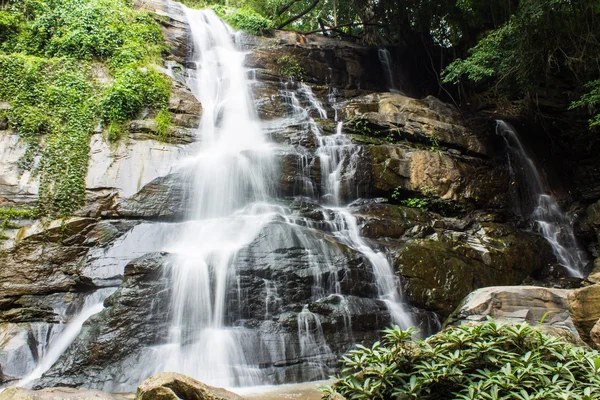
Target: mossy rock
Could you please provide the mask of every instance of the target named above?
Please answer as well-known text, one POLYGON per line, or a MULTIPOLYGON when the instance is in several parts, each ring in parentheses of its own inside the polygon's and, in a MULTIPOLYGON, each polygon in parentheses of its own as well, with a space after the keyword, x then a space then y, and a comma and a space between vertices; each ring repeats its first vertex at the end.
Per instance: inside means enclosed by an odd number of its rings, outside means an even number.
POLYGON ((542 239, 535 235, 520 232, 512 228, 497 224, 487 224, 475 232, 439 235, 439 241, 423 240, 408 243, 397 249, 394 258, 394 266, 406 287, 407 300, 417 306, 437 313, 446 318, 452 312, 466 295, 478 288, 489 286, 516 285, 521 284, 524 279, 541 271, 554 260, 550 247, 542 239))

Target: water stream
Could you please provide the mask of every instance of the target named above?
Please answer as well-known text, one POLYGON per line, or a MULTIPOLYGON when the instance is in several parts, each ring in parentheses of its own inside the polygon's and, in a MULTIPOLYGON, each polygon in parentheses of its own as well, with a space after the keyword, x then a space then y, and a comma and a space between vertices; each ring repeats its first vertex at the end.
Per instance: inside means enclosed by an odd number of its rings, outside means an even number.
POLYGON ((579 245, 574 234, 572 221, 562 212, 555 198, 550 194, 550 190, 545 179, 526 150, 520 139, 516 130, 506 122, 499 120, 495 131, 505 139, 509 161, 509 169, 513 194, 516 213, 525 218, 529 212, 531 220, 535 222, 541 234, 551 246, 558 261, 572 277, 583 277, 583 269, 587 262, 586 255, 579 245))

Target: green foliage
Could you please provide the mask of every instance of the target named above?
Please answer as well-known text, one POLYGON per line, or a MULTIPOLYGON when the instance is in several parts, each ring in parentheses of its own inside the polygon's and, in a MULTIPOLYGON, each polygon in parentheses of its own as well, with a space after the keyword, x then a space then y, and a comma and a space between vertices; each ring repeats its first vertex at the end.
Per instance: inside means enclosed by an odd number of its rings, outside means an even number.
POLYGON ((258 36, 263 35, 273 29, 273 22, 259 14, 249 7, 237 8, 228 8, 220 6, 216 6, 212 8, 216 13, 230 24, 234 28, 258 36))
POLYGON ((25 169, 32 169, 35 156, 40 155, 40 161, 35 172, 39 174, 40 186, 38 207, 43 215, 67 215, 82 205, 84 200, 90 136, 100 120, 108 122, 108 138, 113 141, 122 136, 123 121, 134 118, 146 108, 160 110, 167 106, 170 92, 170 82, 150 66, 158 61, 164 45, 161 31, 157 23, 145 12, 133 10, 128 0, 14 0, 5 11, 0 11, 0 100, 9 102, 11 106, 6 115, 10 125, 28 145, 25 155, 19 164, 25 169), (114 79, 111 85, 96 82, 94 70, 103 68, 104 63, 114 79))
POLYGON ((170 94, 170 83, 166 77, 154 71, 144 68, 133 67, 122 70, 119 76, 105 93, 100 103, 103 115, 103 117, 107 120, 120 122, 135 117, 145 108, 160 109, 167 106, 170 94))
POLYGON ((4 11, 0 11, 0 43, 5 41, 12 37, 12 36, 16 35, 19 29, 19 22, 17 16, 11 13, 4 11))
POLYGON ((470 50, 468 58, 455 60, 444 70, 444 83, 472 82, 490 90, 492 96, 506 96, 512 99, 521 99, 533 94, 544 93, 556 86, 556 79, 574 82, 575 87, 589 81, 593 91, 574 104, 578 106, 591 106, 595 104, 593 86, 600 73, 600 25, 597 20, 597 0, 520 0, 518 8, 504 24, 492 30, 470 50))
POLYGON ((10 101, 11 107, 8 111, 8 119, 10 124, 29 145, 22 165, 29 167, 43 137, 43 148, 38 172, 40 176, 40 209, 47 213, 58 212, 67 212, 79 206, 83 200, 84 192, 84 180, 87 169, 89 135, 93 128, 95 111, 94 95, 95 89, 90 82, 86 65, 70 59, 50 59, 19 54, 0 55, 0 99, 10 101))
POLYGON ((490 320, 483 324, 449 328, 425 340, 414 340, 411 330, 403 331, 396 327, 384 331, 383 339, 369 348, 359 346, 343 357, 341 373, 331 387, 324 390, 324 399, 335 399, 335 392, 349 399, 411 399, 430 400, 459 399, 463 400, 500 399, 512 400, 547 399, 591 400, 600 398, 597 389, 600 384, 600 353, 567 343, 558 338, 548 336, 526 324, 518 325, 502 325, 490 320))
POLYGON ((125 134, 125 128, 122 122, 115 121, 111 121, 108 125, 106 133, 106 139, 110 142, 115 143, 113 142, 118 142, 125 134))
POLYGON ((162 36, 158 25, 144 12, 133 11, 127 1, 123 0, 27 0, 20 4, 14 3, 13 9, 26 17, 29 21, 17 43, 17 50, 50 57, 63 56, 81 59, 105 59, 135 45, 153 52, 162 45, 162 36))
POLYGON ((420 188, 422 196, 420 197, 406 197, 405 191, 400 187, 396 187, 393 191, 390 197, 396 203, 406 207, 422 209, 440 214, 444 216, 456 216, 464 213, 464 207, 459 203, 453 201, 440 198, 437 190, 435 187, 427 186, 420 188))
POLYGON ((165 109, 161 109, 157 114, 155 118, 156 123, 157 133, 159 137, 162 141, 166 140, 168 136, 168 130, 172 123, 169 112, 165 109))
POLYGON ((570 109, 579 108, 583 108, 587 109, 588 113, 593 116, 589 121, 590 127, 600 126, 600 80, 594 80, 594 81, 587 82, 585 86, 588 91, 587 93, 583 95, 580 99, 571 103, 570 109))
POLYGON ((298 62, 294 57, 285 55, 275 59, 276 68, 278 73, 298 81, 301 80, 306 73, 304 69, 300 66, 298 62))
POLYGON ((360 119, 355 119, 353 122, 354 129, 356 132, 358 134, 366 136, 371 136, 373 133, 372 129, 369 126, 369 122, 367 119, 363 119, 359 118, 360 119))
POLYGON ((32 209, 16 208, 0 208, 0 240, 4 240, 8 239, 8 236, 4 234, 4 231, 15 227, 11 220, 18 219, 30 219, 38 217, 36 211, 32 209))
MULTIPOLYGON (((428 199, 411 197, 413 198, 410 198, 404 199, 400 201, 400 204, 405 206, 408 207, 413 208, 428 209, 430 205, 430 200, 428 199)), ((393 195, 392 193, 392 198, 397 199, 398 195, 395 191, 393 195)))
POLYGON ((260 36, 270 32, 274 27, 273 22, 257 11, 255 7, 245 0, 222 1, 214 0, 183 0, 182 3, 191 8, 200 9, 209 8, 213 10, 218 16, 224 20, 235 29, 244 31, 253 35, 260 36))

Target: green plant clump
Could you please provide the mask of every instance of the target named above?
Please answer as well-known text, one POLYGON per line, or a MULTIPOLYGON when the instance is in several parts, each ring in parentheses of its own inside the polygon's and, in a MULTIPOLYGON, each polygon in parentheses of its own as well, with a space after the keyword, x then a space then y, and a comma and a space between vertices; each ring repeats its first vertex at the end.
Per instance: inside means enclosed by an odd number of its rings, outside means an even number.
POLYGON ((15 227, 11 221, 15 219, 29 219, 36 218, 37 214, 35 210, 30 209, 16 208, 0 208, 0 240, 4 240, 8 239, 8 236, 4 234, 4 231, 15 227))
POLYGON ((302 80, 306 73, 303 67, 299 65, 298 61, 294 57, 285 55, 275 59, 276 68, 278 73, 293 79, 297 81, 302 80))
POLYGON ((243 7, 239 8, 227 7, 220 5, 213 5, 211 8, 217 15, 223 19, 234 28, 251 34, 256 36, 260 36, 265 34, 273 29, 273 22, 270 20, 264 17, 249 7, 243 7))
POLYGON ((34 169, 41 179, 38 206, 42 215, 67 215, 82 205, 85 197, 85 183, 89 154, 89 137, 100 121, 106 122, 109 127, 109 136, 115 136, 116 126, 121 127, 125 120, 134 118, 146 108, 160 110, 167 106, 170 93, 170 81, 151 66, 159 62, 164 43, 160 27, 146 12, 134 10, 129 0, 12 0, 0 14, 0 100, 11 104, 5 115, 10 125, 28 145, 20 164, 23 169, 34 169), (101 82, 96 78, 98 70, 104 70, 112 79, 101 82), (41 156, 39 163, 34 163, 36 154, 41 156))
POLYGON ((157 131, 158 136, 164 141, 167 140, 169 127, 170 127, 172 122, 170 116, 170 115, 166 109, 161 109, 158 113, 155 118, 157 131))
POLYGON ((396 327, 384 331, 383 339, 369 348, 359 346, 343 357, 341 374, 330 388, 324 389, 324 399, 335 399, 338 393, 348 399, 396 399, 443 400, 448 399, 471 400, 522 400, 539 399, 591 400, 600 398, 600 353, 567 343, 556 337, 547 336, 529 325, 502 325, 490 320, 483 324, 449 328, 425 340, 414 340, 412 330, 403 331, 396 327))

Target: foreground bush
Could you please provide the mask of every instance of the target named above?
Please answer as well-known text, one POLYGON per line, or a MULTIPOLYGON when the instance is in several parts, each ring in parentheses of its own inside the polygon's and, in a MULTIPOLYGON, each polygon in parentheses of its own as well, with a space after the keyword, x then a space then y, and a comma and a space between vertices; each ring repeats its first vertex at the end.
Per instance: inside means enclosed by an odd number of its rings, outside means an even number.
POLYGON ((340 399, 339 394, 348 399, 491 399, 513 399, 518 400, 541 399, 558 399, 583 400, 600 399, 600 353, 567 343, 558 338, 548 336, 528 325, 501 325, 489 320, 486 324, 450 328, 425 340, 412 340, 413 330, 403 331, 396 327, 384 331, 383 339, 369 349, 360 345, 343 357, 341 374, 330 388, 324 389, 324 399, 340 399))

